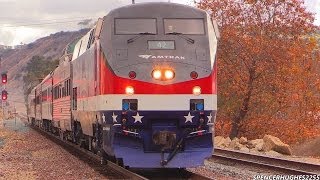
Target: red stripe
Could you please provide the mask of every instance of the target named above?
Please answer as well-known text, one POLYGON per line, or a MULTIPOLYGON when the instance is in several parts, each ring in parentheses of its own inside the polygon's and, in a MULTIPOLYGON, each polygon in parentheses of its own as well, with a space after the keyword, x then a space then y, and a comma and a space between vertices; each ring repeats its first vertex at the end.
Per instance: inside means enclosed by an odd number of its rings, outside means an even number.
POLYGON ((126 86, 130 86, 134 87, 135 94, 192 94, 192 90, 194 86, 200 86, 202 90, 202 94, 217 94, 217 89, 216 85, 217 69, 215 65, 211 75, 209 77, 193 80, 167 85, 162 85, 128 79, 116 76, 106 65, 103 54, 100 59, 101 69, 100 68, 101 83, 100 90, 101 94, 124 94, 126 86))

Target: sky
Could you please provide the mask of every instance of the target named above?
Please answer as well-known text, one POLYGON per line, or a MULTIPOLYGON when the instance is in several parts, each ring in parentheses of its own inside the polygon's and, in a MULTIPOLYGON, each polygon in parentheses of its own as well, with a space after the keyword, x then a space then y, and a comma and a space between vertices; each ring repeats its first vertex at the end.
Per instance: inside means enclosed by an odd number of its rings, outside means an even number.
MULTIPOLYGON (((21 43, 26 44, 34 41, 39 38, 61 31, 68 31, 77 30, 88 26, 84 24, 93 22, 107 14, 110 10, 124 5, 131 4, 132 0, 75 0, 77 1, 69 0, 0 0, 0 45, 9 45, 11 46, 21 44, 21 43)), ((320 25, 320 0, 305 0, 307 8, 310 11, 316 13, 316 20, 315 24, 320 25)), ((193 5, 193 0, 170 0, 172 2, 190 5, 193 5)), ((135 0, 136 3, 145 2, 152 2, 152 0, 135 0)), ((158 2, 162 1, 166 2, 169 0, 155 0, 158 2)))

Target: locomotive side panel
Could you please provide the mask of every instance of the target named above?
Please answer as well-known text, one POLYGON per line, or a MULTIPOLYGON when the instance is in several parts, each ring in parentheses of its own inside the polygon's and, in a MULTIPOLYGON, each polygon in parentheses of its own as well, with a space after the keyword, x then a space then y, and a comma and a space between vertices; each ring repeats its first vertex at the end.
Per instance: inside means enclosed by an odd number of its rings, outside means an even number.
POLYGON ((73 71, 73 88, 77 88, 77 108, 72 110, 73 119, 80 122, 83 133, 87 135, 93 136, 93 131, 92 124, 96 123, 97 117, 97 102, 91 102, 90 99, 92 99, 95 94, 97 88, 95 79, 96 77, 96 65, 95 61, 96 55, 96 47, 92 46, 80 56, 76 60, 72 61, 73 71))

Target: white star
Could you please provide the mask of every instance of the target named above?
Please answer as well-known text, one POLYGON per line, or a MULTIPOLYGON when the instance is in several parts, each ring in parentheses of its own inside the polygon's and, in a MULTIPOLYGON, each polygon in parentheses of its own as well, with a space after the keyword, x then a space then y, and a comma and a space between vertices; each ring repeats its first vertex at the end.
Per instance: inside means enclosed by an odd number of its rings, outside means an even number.
POLYGON ((138 122, 142 123, 141 119, 145 116, 140 116, 138 112, 137 111, 137 115, 135 116, 131 116, 134 117, 135 120, 134 123, 138 122))
POLYGON ((207 124, 212 124, 212 114, 211 112, 209 116, 206 117, 208 117, 208 121, 207 124))
POLYGON ((116 119, 118 115, 115 115, 113 111, 112 119, 113 117, 113 123, 117 123, 117 120, 116 119))
POLYGON ((190 112, 189 111, 188 116, 184 116, 186 119, 185 123, 190 122, 192 123, 192 118, 195 116, 191 116, 190 112))
POLYGON ((106 123, 105 119, 105 115, 103 113, 102 118, 103 122, 106 123))

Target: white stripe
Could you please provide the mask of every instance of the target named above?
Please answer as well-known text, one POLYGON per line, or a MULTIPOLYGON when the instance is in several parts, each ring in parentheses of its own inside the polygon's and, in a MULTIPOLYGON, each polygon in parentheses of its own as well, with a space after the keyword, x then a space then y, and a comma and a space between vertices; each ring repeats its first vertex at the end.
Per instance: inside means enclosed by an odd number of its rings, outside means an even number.
POLYGON ((137 135, 138 135, 140 134, 135 132, 124 130, 122 131, 128 133, 129 133, 137 135))
POLYGON ((138 99, 138 110, 141 111, 190 111, 190 99, 204 99, 204 110, 217 110, 217 96, 212 94, 206 94, 197 96, 189 94, 169 94, 165 95, 101 95, 88 98, 83 98, 78 100, 78 110, 89 111, 122 110, 122 99, 138 99))
POLYGON ((198 130, 200 131, 191 132, 190 135, 194 134, 199 133, 205 132, 207 130, 198 130))

